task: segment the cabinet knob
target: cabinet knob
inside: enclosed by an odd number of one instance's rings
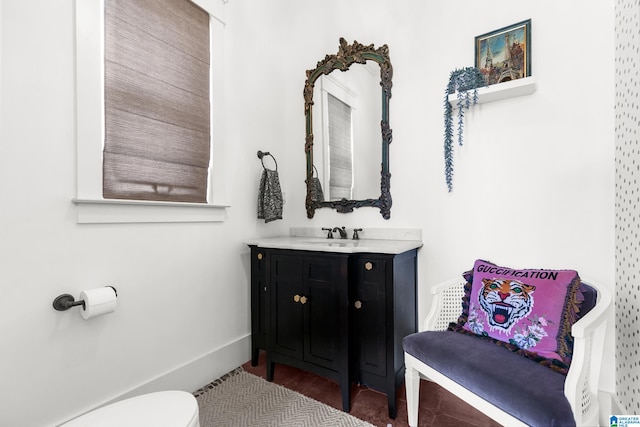
[[[373,269],[373,264],[370,262],[366,262],[364,265],[365,269],[370,271],[371,270]]]
[[[304,305],[304,303],[305,305],[307,301],[307,297],[303,296],[301,297],[300,298],[300,303]]]
[[[299,303],[301,299],[300,295],[295,294],[293,298],[294,302],[298,303],[298,301]]]
[[[264,259],[263,258],[263,254],[262,253],[258,253],[257,255],[257,259],[260,260]]]
[[[357,309],[361,309],[362,305],[362,302],[358,300],[356,300],[354,304],[354,307]]]

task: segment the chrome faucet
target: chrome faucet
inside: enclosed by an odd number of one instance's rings
[[[338,227],[336,227],[331,231],[335,232],[337,232],[336,231],[340,233],[340,238],[342,239],[346,239],[347,237],[347,233],[345,228],[344,226],[340,228]]]

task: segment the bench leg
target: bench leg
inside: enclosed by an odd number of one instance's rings
[[[418,424],[418,411],[420,383],[420,376],[418,371],[412,367],[412,365],[405,360],[406,366],[405,377],[406,399],[407,403],[408,423],[410,427],[416,427]]]

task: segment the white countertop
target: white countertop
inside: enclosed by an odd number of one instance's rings
[[[325,237],[284,236],[282,237],[260,238],[251,239],[244,242],[246,244],[266,248],[287,249],[326,252],[347,253],[372,253],[399,254],[414,249],[422,247],[423,243],[418,240],[371,239],[363,239],[355,240],[336,237],[329,239]]]

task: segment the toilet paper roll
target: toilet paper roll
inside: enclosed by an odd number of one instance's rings
[[[80,300],[84,300],[84,307],[81,311],[81,314],[84,319],[89,319],[98,316],[114,312],[116,307],[117,294],[115,288],[109,286],[83,291],[80,294]]]

